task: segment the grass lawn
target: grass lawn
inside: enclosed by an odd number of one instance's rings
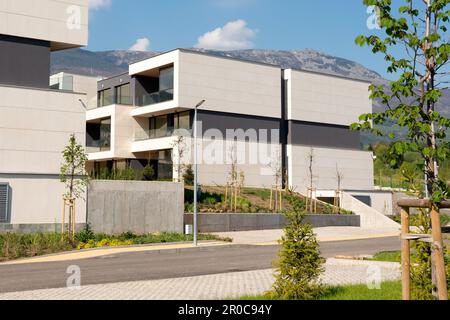
[[[399,251],[387,251],[385,252],[380,252],[374,255],[373,259],[370,259],[374,261],[391,262],[401,262],[401,252]]]
[[[380,290],[375,289],[371,290],[365,285],[352,285],[346,286],[332,287],[328,289],[326,294],[319,300],[401,300],[402,296],[402,291],[401,282],[383,282]],[[242,297],[240,300],[269,300],[264,295],[251,297],[251,296]]]

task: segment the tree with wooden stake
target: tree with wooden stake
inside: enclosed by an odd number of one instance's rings
[[[307,157],[308,161],[308,168],[310,181],[309,187],[307,187],[306,208],[307,211],[309,207],[310,213],[316,213],[317,211],[317,190],[314,186],[314,177],[315,179],[314,171],[314,167],[313,169],[315,158],[314,150],[312,147],[309,152]]]
[[[176,162],[175,166],[175,170],[177,174],[177,178],[174,178],[175,182],[182,182],[183,180],[183,174],[184,170],[183,159],[185,152],[186,148],[185,137],[183,136],[178,136],[174,141],[172,144],[173,150],[174,154],[175,153],[176,157],[174,157]]]
[[[283,170],[281,160],[281,150],[280,146],[277,146],[275,151],[269,164],[270,169],[272,172],[274,179],[274,183],[271,188],[269,206],[270,210],[277,211],[283,211],[282,194],[283,190],[282,185],[283,181]]]
[[[88,181],[88,176],[85,169],[88,158],[83,147],[77,143],[75,135],[71,135],[69,141],[63,152],[63,162],[60,169],[60,181],[65,184],[66,190],[63,196],[63,206],[61,228],[63,238],[66,231],[65,230],[65,225],[66,209],[68,209],[68,220],[67,231],[69,235],[69,239],[73,242],[74,240],[76,225],[76,200],[84,198],[84,195]]]
[[[341,212],[341,207],[342,189],[342,182],[344,178],[343,174],[342,173],[339,169],[338,164],[336,164],[336,174],[337,188],[334,201],[334,213],[336,213],[340,214]]]
[[[432,225],[429,245],[432,252],[431,274],[433,274],[433,295],[444,301],[448,299],[445,270],[444,254],[439,211],[445,201],[449,198],[450,190],[448,185],[439,174],[439,165],[450,157],[450,140],[448,136],[450,120],[436,110],[443,95],[443,90],[447,89],[450,82],[449,61],[450,49],[448,25],[449,25],[450,0],[403,0],[397,12],[393,12],[392,0],[363,0],[365,5],[375,7],[379,17],[379,27],[386,32],[384,37],[374,35],[357,37],[356,44],[370,46],[374,54],[382,54],[389,65],[387,71],[399,79],[390,82],[389,87],[378,85],[370,85],[371,99],[377,99],[386,107],[386,111],[362,115],[358,124],[351,125],[354,130],[369,130],[378,135],[386,135],[394,141],[390,150],[392,167],[397,168],[406,152],[413,152],[421,155],[424,163],[417,166],[426,176],[426,195],[412,203],[402,203],[403,247],[403,299],[410,299],[410,281],[409,240],[424,240],[425,235],[409,236],[409,207],[419,207],[430,212],[426,222]],[[401,140],[397,139],[391,125],[387,126],[387,132],[381,130],[376,126],[394,122],[406,131],[406,138]]]
[[[228,178],[228,182],[226,188],[226,194],[228,194],[228,188],[230,188],[230,204],[231,210],[237,211],[237,204],[239,188],[239,176],[237,168],[238,161],[237,156],[236,143],[229,150],[229,156],[231,164],[230,170]],[[228,206],[227,202],[225,199],[226,206]]]

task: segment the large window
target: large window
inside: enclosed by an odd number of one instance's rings
[[[191,125],[190,124],[190,113],[188,110],[187,112],[183,112],[181,113],[175,114],[175,128],[178,129],[190,129]]]
[[[104,90],[98,92],[98,107],[101,107],[111,105],[113,104],[113,92],[111,88]]]
[[[116,92],[116,102],[117,104],[126,105],[132,105],[131,85],[132,84],[129,83],[122,85],[115,88]]]
[[[169,91],[173,90],[174,84],[174,69],[175,68],[171,67],[169,68],[161,69],[160,71],[159,84],[159,91]]]

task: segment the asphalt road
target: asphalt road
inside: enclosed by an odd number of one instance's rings
[[[0,265],[0,293],[65,287],[68,276],[65,272],[69,266],[76,265],[81,268],[82,285],[124,282],[174,278],[212,274],[266,269],[271,268],[279,250],[279,246],[264,246],[234,245],[223,247],[216,247],[184,250],[180,252],[169,251],[160,253],[152,252],[127,253],[76,261],[29,264],[7,265]],[[327,258],[343,255],[373,254],[382,251],[400,250],[400,238],[389,238],[321,243],[321,249],[322,255]]]

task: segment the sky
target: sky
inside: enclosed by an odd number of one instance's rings
[[[378,34],[378,30],[374,29],[374,14],[367,11],[361,0],[182,0],[90,0],[90,36],[88,50],[97,51],[124,49],[146,51],[167,51],[177,48],[190,48],[195,47],[221,50],[252,49],[297,50],[309,48],[332,55],[356,61],[390,79],[385,71],[386,65],[382,57],[373,55],[368,47],[362,48],[354,44],[355,37],[361,34]]]

